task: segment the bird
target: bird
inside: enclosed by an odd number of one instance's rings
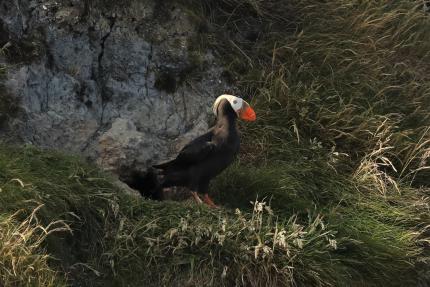
[[[213,112],[216,117],[216,121],[215,125],[202,135],[192,140],[182,148],[174,159],[163,163],[153,165],[151,169],[144,175],[134,175],[132,184],[129,185],[136,188],[143,194],[150,194],[153,198],[160,199],[160,194],[163,188],[167,188],[175,186],[180,186],[189,188],[195,200],[199,203],[204,203],[213,208],[218,208],[209,196],[208,191],[210,181],[224,170],[232,163],[239,152],[240,142],[239,134],[237,124],[237,119],[248,121],[256,121],[256,114],[252,107],[243,99],[236,96],[224,94],[218,97],[213,104]],[[199,193],[203,195],[203,200],[199,197]]]

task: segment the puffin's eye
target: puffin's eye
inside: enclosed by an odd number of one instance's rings
[[[237,104],[237,100],[235,100],[234,99],[233,104]]]

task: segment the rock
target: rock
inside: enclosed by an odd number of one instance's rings
[[[133,122],[127,119],[117,118],[113,123],[110,129],[101,135],[98,141],[97,151],[99,155],[97,161],[100,165],[117,174],[121,174],[121,170],[126,170],[131,168],[134,170],[146,167],[158,159],[158,154],[161,153],[166,154],[166,146],[162,145],[162,142],[150,136],[145,136],[145,133],[139,132]]]
[[[205,132],[211,119],[210,107],[214,99],[226,90],[226,84],[218,80],[222,71],[210,53],[202,54],[193,50],[192,44],[195,40],[197,28],[185,12],[171,1],[131,0],[122,5],[116,4],[103,5],[102,1],[91,1],[3,0],[0,6],[0,48],[7,43],[12,43],[5,56],[0,56],[0,63],[15,63],[9,66],[5,81],[5,88],[18,99],[21,108],[20,113],[9,121],[0,133],[16,142],[31,143],[39,146],[64,150],[85,156],[118,175],[125,175],[133,169],[143,170],[151,164],[170,158],[190,139]],[[17,53],[23,46],[29,53]]]
[[[139,192],[131,188],[125,183],[118,179],[116,180],[114,180],[113,183],[115,186],[127,194],[132,196],[140,198],[141,196]]]

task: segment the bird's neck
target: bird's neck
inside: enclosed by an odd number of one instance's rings
[[[216,125],[219,128],[223,129],[224,131],[228,131],[227,135],[232,136],[236,135],[238,133],[237,128],[237,115],[236,113],[231,106],[228,101],[224,100],[220,105],[218,108],[218,115]]]
[[[224,113],[226,114],[222,114],[218,117],[216,125],[219,127],[223,127],[223,128],[228,130],[230,134],[235,133],[233,134],[237,133],[237,116],[234,114],[228,113]]]

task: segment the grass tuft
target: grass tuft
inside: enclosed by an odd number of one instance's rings
[[[393,280],[399,285],[415,283],[426,278],[425,272],[429,258],[428,247],[428,229],[430,200],[425,195],[428,191],[400,187],[401,193],[368,193],[367,188],[330,169],[326,170],[309,165],[256,167],[240,162],[233,166],[217,180],[211,188],[225,208],[216,211],[193,203],[157,202],[136,198],[118,191],[109,178],[93,167],[75,158],[33,148],[13,148],[2,146],[0,154],[0,212],[5,234],[12,234],[17,230],[27,238],[34,236],[32,240],[17,241],[15,247],[29,244],[32,249],[21,248],[27,257],[47,265],[32,271],[41,273],[34,280],[48,280],[45,286],[70,284],[82,286],[119,286],[134,285],[157,286],[170,284],[185,285],[207,284],[213,286],[237,285],[268,286],[322,285],[354,285],[379,286]],[[12,253],[5,260],[26,262],[19,253]],[[13,266],[5,264],[4,274],[14,274]],[[28,272],[24,270],[16,273],[22,279]],[[3,242],[10,242],[2,232]],[[3,280],[16,280],[13,276]]]
[[[21,210],[7,217],[4,213],[0,215],[0,280],[2,286],[66,286],[64,280],[49,264],[50,256],[45,253],[42,245],[49,235],[56,232],[69,231],[71,230],[63,221],[54,221],[45,226],[40,223],[37,217],[37,212],[42,206],[40,205],[33,210],[29,216],[23,218]]]

